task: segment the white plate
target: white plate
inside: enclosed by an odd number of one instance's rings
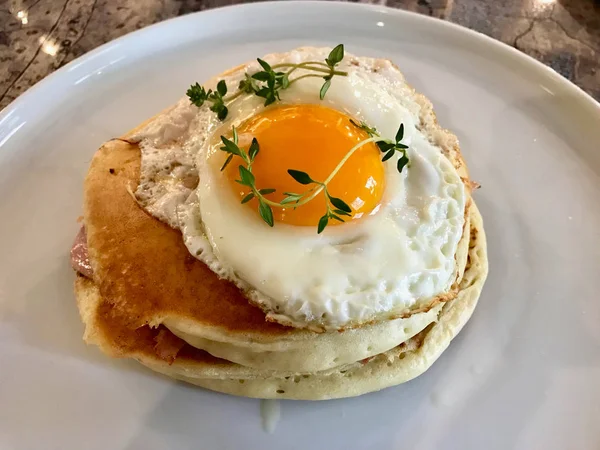
[[[512,49],[476,33],[437,20],[385,8],[323,3],[277,3],[232,7],[179,18],[137,32],[99,48],[53,74],[14,102],[0,118],[0,449],[166,449],[171,448],[352,449],[600,449],[600,107],[595,101],[552,71]],[[258,401],[217,394],[166,380],[130,361],[112,361],[81,341],[83,329],[73,299],[68,251],[78,227],[84,174],[95,149],[103,142],[127,130],[180,98],[190,83],[269,52],[289,49],[302,44],[331,44],[345,43],[349,52],[393,58],[413,85],[432,99],[441,123],[458,134],[473,177],[483,185],[476,198],[485,220],[489,243],[491,273],[472,321],[430,371],[410,383],[358,398],[325,402],[283,402],[282,419],[273,436],[262,432]]]

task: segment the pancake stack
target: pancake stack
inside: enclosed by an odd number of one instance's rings
[[[233,283],[221,278],[204,263],[193,256],[185,245],[180,232],[147,213],[133,196],[140,180],[141,153],[134,130],[121,138],[110,140],[96,152],[88,172],[84,189],[84,226],[72,251],[77,303],[85,328],[84,339],[112,357],[131,358],[164,375],[216,391],[255,398],[319,400],[355,396],[406,382],[427,370],[447,347],[470,317],[475,307],[487,274],[486,242],[480,214],[470,196],[465,212],[465,225],[455,256],[457,275],[451,290],[434,298],[418,310],[395,312],[368,322],[333,330],[289,326],[272,320],[265,311],[248,300],[246,293]],[[455,137],[438,126],[429,102],[421,96],[423,127],[429,127],[439,135],[439,145],[454,164],[467,185],[471,186]]]

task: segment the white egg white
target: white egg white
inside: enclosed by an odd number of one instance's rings
[[[180,228],[190,252],[219,275],[238,284],[254,302],[296,326],[314,324],[333,329],[369,320],[381,313],[417,307],[421,303],[449,290],[456,277],[455,253],[462,234],[467,194],[463,183],[453,165],[417,127],[419,109],[401,75],[388,61],[354,57],[347,54],[339,69],[348,71],[348,77],[335,77],[324,100],[319,100],[320,79],[308,78],[281,92],[281,103],[294,104],[318,103],[341,111],[376,128],[384,138],[393,139],[400,123],[404,123],[410,166],[400,174],[396,169],[397,156],[385,162],[386,189],[377,214],[327,229],[318,236],[316,227],[300,227],[278,224],[272,229],[262,221],[257,213],[240,204],[219,168],[223,160],[218,137],[263,109],[262,99],[250,95],[241,97],[229,105],[229,117],[220,124],[207,107],[197,108],[184,99],[172,110],[156,118],[154,122],[136,136],[142,149],[142,175],[137,194],[142,205],[158,218]],[[265,58],[269,63],[323,60],[330,49],[305,48]],[[256,62],[225,77],[229,86],[236,86],[245,73],[261,70]],[[195,173],[200,180],[195,191],[181,180]]]

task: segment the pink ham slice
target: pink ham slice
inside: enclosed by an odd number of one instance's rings
[[[87,244],[87,240],[85,227],[82,226],[76,237],[71,250],[71,265],[74,270],[84,276],[91,279],[93,276],[93,271],[89,259]]]
[[[175,360],[179,352],[187,343],[168,330],[163,328],[162,327],[155,338],[155,345],[154,349],[158,357],[169,363],[170,366]]]

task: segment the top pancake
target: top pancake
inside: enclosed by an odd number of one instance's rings
[[[228,281],[220,280],[207,266],[190,255],[182,240],[180,233],[145,213],[136,203],[130,191],[135,188],[139,176],[140,154],[137,145],[117,139],[106,143],[95,155],[86,179],[84,213],[90,259],[94,274],[94,281],[103,297],[110,300],[112,312],[130,329],[134,330],[145,325],[156,326],[164,323],[174,332],[195,346],[209,350],[213,354],[253,367],[306,372],[320,370],[366,358],[390,349],[410,338],[436,319],[439,308],[426,312],[342,332],[324,333],[295,329],[265,320],[265,314],[258,308],[251,305],[238,288]],[[468,244],[468,232],[464,241]]]
[[[215,325],[235,333],[248,333],[260,329],[261,334],[279,336],[290,335],[294,330],[275,323],[265,322],[265,316],[259,309],[249,305],[247,300],[235,286],[227,281],[219,280],[209,268],[189,254],[178,231],[153,218],[139,208],[130,192],[135,188],[139,175],[140,155],[138,147],[119,140],[113,140],[104,145],[96,154],[91,164],[85,184],[84,216],[86,225],[89,253],[95,280],[103,296],[110,298],[115,307],[130,317],[130,326],[134,328],[147,324],[158,326],[170,314],[190,318],[209,327]]]

